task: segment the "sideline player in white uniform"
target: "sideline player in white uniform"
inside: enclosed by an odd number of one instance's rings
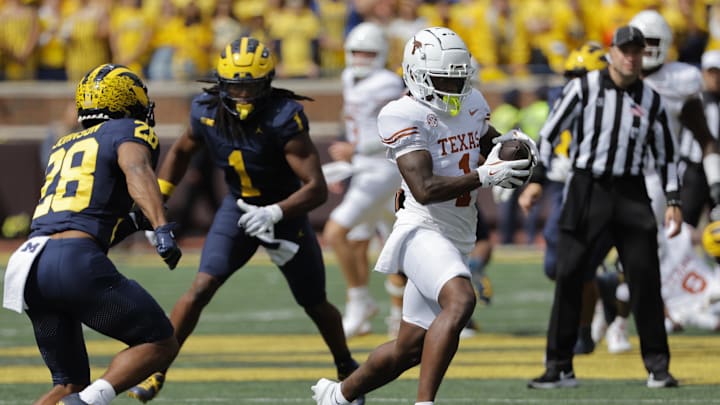
[[[660,267],[671,271],[663,271],[663,296],[668,314],[666,322],[668,331],[683,329],[688,326],[712,330],[720,330],[720,270],[717,265],[712,266],[698,256],[690,238],[692,229],[679,235],[682,239],[673,244],[673,255],[666,255]],[[698,226],[701,212],[705,209],[707,202],[713,202],[712,193],[704,175],[702,150],[699,144],[688,130],[684,130],[681,135],[680,154],[684,157],[687,167],[683,187],[694,194],[695,200],[683,199],[684,209],[688,209],[688,214],[682,216],[687,223],[683,227]],[[704,80],[703,105],[709,128],[713,137],[717,140],[720,127],[720,51],[712,50],[704,53],[701,66]],[[703,245],[708,255],[717,261],[719,243],[713,235],[719,230],[720,222],[712,222],[706,228],[703,234]]]
[[[707,155],[691,131],[684,128],[680,135],[680,145],[679,152],[682,160],[684,172],[683,181],[683,187],[681,195],[683,203],[683,218],[689,224],[697,228],[700,222],[702,214],[709,206],[712,221],[720,220],[720,208],[716,209],[720,203],[720,182],[713,183],[707,178],[705,166],[706,166]],[[718,102],[720,98],[720,50],[711,50],[704,53],[701,60],[703,83],[705,90],[702,94],[702,102],[706,120],[710,133],[716,143],[720,134],[720,108]]]
[[[344,105],[343,109],[347,141],[333,143],[329,149],[330,156],[336,161],[352,162],[352,175],[349,186],[342,201],[332,212],[324,228],[323,237],[334,250],[347,285],[347,302],[343,319],[343,326],[347,337],[369,333],[371,329],[370,318],[378,313],[378,306],[368,292],[369,274],[368,249],[370,241],[379,230],[382,238],[387,236],[394,220],[393,198],[400,185],[400,176],[394,164],[385,158],[385,148],[378,135],[377,116],[381,108],[390,101],[401,97],[405,91],[402,79],[396,74],[384,68],[387,60],[388,42],[381,27],[375,23],[365,22],[356,26],[348,35],[345,44],[347,66],[342,75]]]
[[[688,129],[687,135],[693,137],[702,152],[702,162],[707,178],[707,182],[710,187],[720,187],[720,149],[708,128],[702,101],[703,78],[699,69],[691,65],[680,62],[666,62],[668,50],[672,42],[672,33],[665,19],[656,10],[644,10],[633,17],[629,24],[638,28],[646,38],[647,44],[643,58],[643,68],[642,77],[644,81],[661,95],[667,112],[672,132],[679,138],[683,127]],[[665,206],[664,195],[655,184],[648,184],[655,212],[661,212]],[[648,183],[655,183],[654,179],[648,176]],[[684,156],[681,150],[681,158],[688,158],[686,151]],[[696,196],[696,198],[705,198],[705,196]],[[676,139],[679,145],[681,139]]]
[[[694,66],[680,62],[666,62],[668,50],[672,42],[672,33],[665,19],[656,10],[644,10],[634,16],[628,24],[638,28],[645,36],[647,44],[643,58],[643,82],[646,83],[661,95],[667,112],[669,124],[673,133],[679,137],[683,127],[688,128],[687,134],[693,137],[702,153],[702,163],[710,189],[720,187],[720,149],[709,131],[702,103],[701,93],[703,86],[701,71]],[[675,289],[663,283],[681,280],[674,272],[684,272],[682,268],[670,264],[682,262],[679,258],[695,256],[691,261],[700,260],[694,251],[684,249],[685,237],[668,238],[666,234],[667,230],[658,226],[658,242],[660,257],[660,268],[664,293]],[[649,170],[646,174],[646,185],[658,223],[662,224],[662,217],[666,204],[658,174]],[[628,330],[625,326],[626,317],[618,315],[608,329],[609,334]],[[680,224],[674,224],[682,227],[681,233],[692,232],[692,227]],[[679,302],[663,295],[667,303]],[[689,157],[680,150],[681,160]],[[689,196],[685,198],[706,198],[706,196]],[[624,347],[630,348],[629,342],[625,339]],[[687,193],[683,186],[680,192]],[[683,208],[683,219],[687,218]],[[648,169],[654,165],[647,165]]]
[[[388,157],[396,163],[403,178],[394,227],[380,254],[375,270],[385,273],[395,273],[401,270],[409,277],[404,294],[402,321],[397,338],[376,348],[361,367],[341,384],[322,378],[312,388],[318,405],[344,404],[397,378],[406,370],[421,363],[416,404],[429,405],[433,403],[444,375],[457,350],[460,332],[472,315],[476,300],[466,259],[475,243],[477,188],[498,185],[510,188],[525,184],[520,178],[529,174],[537,155],[534,143],[525,135],[517,131],[498,137],[497,131],[489,125],[490,108],[482,95],[469,84],[474,72],[467,47],[456,33],[446,28],[434,27],[419,31],[405,45],[403,57],[403,77],[411,94],[384,106],[378,118],[380,134],[388,150]],[[500,143],[511,138],[520,139],[533,149],[532,158],[505,162],[498,158]],[[482,153],[489,153],[483,165]]]
[[[720,331],[720,273],[715,262],[712,267],[705,258],[698,256],[691,240],[692,230],[688,224],[683,223],[683,231],[673,239],[673,254],[665,254],[661,259],[661,273],[662,295],[666,310],[666,331],[671,332],[681,330],[690,327],[716,331]]]

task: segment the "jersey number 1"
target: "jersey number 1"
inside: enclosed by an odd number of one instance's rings
[[[241,185],[241,193],[242,197],[255,197],[260,196],[260,191],[252,185],[252,181],[246,169],[241,150],[233,150],[228,157],[228,164],[234,168],[240,179]]]
[[[465,207],[469,205],[471,200],[471,196],[469,192],[465,192],[456,198],[456,207]],[[458,164],[459,168],[466,174],[470,172],[469,158],[469,154],[465,153],[460,160]]]

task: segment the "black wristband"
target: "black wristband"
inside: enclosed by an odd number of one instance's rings
[[[682,201],[679,199],[668,199],[666,202],[666,206],[669,207],[682,207]]]

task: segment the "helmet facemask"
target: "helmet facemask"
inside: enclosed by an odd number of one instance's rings
[[[664,41],[662,38],[646,37],[646,45],[643,54],[643,69],[651,69],[663,64],[666,58],[668,51],[670,45],[668,41]]]
[[[644,10],[635,15],[628,24],[635,27],[641,31],[646,41],[643,58],[643,70],[651,70],[663,64],[668,56],[669,50],[672,44],[673,36],[670,27],[664,17],[658,12],[654,10]]]
[[[410,81],[414,82],[413,85],[408,85],[413,95],[420,101],[439,111],[446,112],[453,116],[459,113],[463,101],[470,93],[472,88],[470,79],[473,75],[474,69],[469,65],[450,66],[447,70],[432,70],[416,68],[406,72]]]
[[[382,28],[377,24],[370,22],[362,22],[350,31],[344,44],[345,52],[346,65],[351,71],[355,78],[365,78],[373,72],[384,68],[387,60],[388,46],[388,41]]]
[[[253,79],[241,81],[237,81],[219,80],[220,95],[223,106],[229,113],[244,121],[254,110],[256,105],[260,103],[264,97],[268,95],[271,89],[270,80],[264,78],[259,79]]]
[[[377,53],[371,51],[355,50],[346,51],[346,64],[351,70],[354,77],[360,79],[369,76],[371,73],[384,67],[384,62],[383,58],[380,58]]]

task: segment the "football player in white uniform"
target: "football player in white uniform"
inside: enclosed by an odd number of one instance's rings
[[[323,234],[324,238],[334,250],[347,285],[347,302],[343,319],[343,326],[347,337],[369,333],[371,329],[370,318],[378,313],[378,306],[368,292],[369,275],[368,252],[369,242],[378,230],[387,236],[394,220],[393,198],[400,185],[400,176],[394,164],[385,158],[385,148],[378,135],[377,116],[381,108],[390,101],[401,97],[405,91],[402,79],[396,74],[385,68],[388,50],[388,42],[382,28],[373,22],[365,22],[356,26],[348,35],[345,43],[346,67],[342,74],[344,108],[343,109],[347,141],[333,143],[329,149],[330,156],[336,161],[351,162],[352,174],[349,186],[341,203],[334,209],[325,225]]]
[[[720,206],[720,149],[709,130],[702,102],[703,77],[700,70],[692,65],[680,62],[666,62],[668,50],[672,43],[672,33],[669,26],[661,14],[654,10],[644,10],[633,17],[629,24],[638,28],[646,38],[647,44],[643,61],[643,80],[663,97],[663,102],[668,112],[669,124],[674,134],[691,138],[702,153],[694,159],[701,161],[714,204]],[[706,201],[707,193],[699,195],[687,187],[687,182],[683,180],[683,202],[689,199]],[[661,192],[651,192],[654,207],[662,207],[655,212],[662,211],[666,205]],[[681,160],[689,160],[689,150],[680,149]],[[686,215],[687,207],[683,207],[683,219],[692,218]],[[678,139],[678,144],[685,143]],[[689,131],[681,131],[684,127]],[[698,224],[690,222],[694,227]]]
[[[682,133],[689,139],[682,141],[678,139],[678,144],[693,142],[702,153],[695,159],[700,160],[707,181],[706,190],[710,189],[710,195],[715,206],[720,205],[720,148],[712,136],[707,124],[702,101],[703,80],[700,70],[693,66],[682,62],[666,62],[669,48],[672,42],[672,33],[669,26],[661,14],[654,10],[644,10],[637,14],[630,20],[629,25],[637,27],[645,36],[647,44],[643,61],[643,81],[659,93],[663,98],[672,132],[678,136]],[[689,239],[685,237],[668,238],[664,227],[658,226],[658,244],[660,252],[661,274],[663,283],[684,279],[678,275],[673,275],[674,272],[684,273],[683,267],[672,263],[683,263],[682,257],[697,256],[693,249],[686,249],[684,242]],[[646,184],[658,222],[662,225],[662,213],[666,205],[658,174],[649,169],[646,174]],[[704,202],[707,198],[707,192],[699,193],[688,185],[697,182],[689,172],[683,176],[683,185],[681,189],[683,206],[683,219],[699,218],[699,214],[691,214],[684,205],[691,206],[690,202],[700,199]],[[685,301],[672,299],[664,294],[677,289],[663,284],[663,296],[669,313],[678,312],[672,305]],[[626,331],[625,323],[627,314],[618,315],[608,329],[614,331]],[[689,161],[688,148],[680,148],[681,160]],[[692,232],[692,227],[673,224],[682,228],[681,233]],[[628,342],[625,347],[630,347]],[[682,132],[682,128],[688,129]]]
[[[411,94],[384,106],[378,118],[380,134],[388,150],[388,157],[397,164],[403,180],[394,227],[381,252],[374,270],[386,273],[404,272],[409,277],[404,293],[403,314],[397,339],[377,347],[360,368],[341,383],[321,379],[312,388],[318,405],[344,404],[397,378],[406,370],[421,363],[416,404],[432,405],[442,379],[457,349],[460,333],[472,315],[476,299],[466,258],[475,244],[477,188],[498,185],[510,188],[524,184],[523,177],[529,175],[537,156],[535,144],[527,136],[517,131],[501,136],[489,125],[490,109],[482,94],[470,85],[474,72],[466,45],[456,33],[446,28],[434,27],[419,31],[405,45],[403,57],[403,78]],[[498,157],[501,142],[513,138],[520,139],[534,150],[528,159],[502,161]]]
[[[671,254],[669,249],[664,249],[665,254],[660,256],[662,291],[663,300],[666,308],[666,331],[671,332],[690,327],[716,331],[720,330],[720,274],[717,270],[717,266],[711,266],[705,258],[698,256],[691,240],[692,230],[689,224],[683,223],[683,230],[673,241],[673,250]],[[710,232],[719,230],[720,222],[714,222],[709,228]],[[704,233],[703,240],[707,250],[717,250],[707,248],[707,237]]]
[[[692,228],[681,234],[682,239],[673,244],[673,254],[666,254],[661,263],[663,271],[663,296],[668,313],[667,330],[683,329],[687,326],[720,331],[720,273],[717,266],[711,266],[697,255],[690,237]],[[680,153],[685,157],[686,170],[683,187],[694,191],[695,199],[682,199],[688,214],[683,216],[687,223],[683,227],[697,226],[702,212],[708,202],[712,200],[703,169],[703,159],[701,147],[688,130],[684,130],[681,137]],[[717,140],[720,124],[720,51],[712,50],[704,53],[702,59],[702,69],[705,88],[703,95],[704,110],[712,136]],[[704,230],[702,240],[706,253],[717,261],[720,245],[717,238],[720,222],[711,222]]]

